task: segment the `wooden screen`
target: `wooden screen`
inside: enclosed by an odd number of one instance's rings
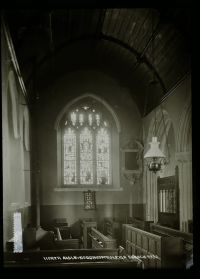
[[[158,199],[158,223],[164,226],[170,227],[175,229],[179,229],[179,196],[178,175],[178,167],[176,167],[175,170],[175,175],[173,176],[164,177],[162,178],[158,177],[157,181]]]

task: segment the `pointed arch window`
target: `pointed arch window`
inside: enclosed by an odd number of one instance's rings
[[[63,161],[62,167],[63,171],[63,182],[64,186],[87,185],[85,186],[100,185],[111,185],[112,181],[111,180],[111,134],[109,130],[110,124],[103,113],[95,108],[84,105],[75,107],[72,109],[65,115],[63,131],[63,157],[62,155]]]
[[[117,115],[112,106],[100,97],[90,93],[87,93],[67,102],[56,117],[55,125],[57,142],[57,184],[54,191],[82,191],[86,188],[92,191],[121,191],[124,189],[120,185],[120,138],[121,126]]]

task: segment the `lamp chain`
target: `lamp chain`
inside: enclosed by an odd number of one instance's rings
[[[154,39],[152,39],[152,65],[154,65]],[[152,29],[152,37],[153,35],[154,19],[153,12],[153,8],[152,10],[152,14],[151,12],[152,20],[152,27],[151,25]],[[156,108],[155,110],[155,127],[154,136],[156,136],[156,123],[157,125],[156,120]],[[155,77],[155,73],[153,69],[153,77],[152,81],[154,85]]]
[[[152,60],[153,70],[152,68],[153,72],[153,78],[152,80],[154,84],[155,78],[154,64],[155,60],[155,55],[154,40],[154,21],[153,8],[152,11],[152,27],[151,25],[152,29]]]
[[[156,127],[157,129],[156,124],[156,108],[155,110],[155,125],[154,136],[156,136]]]

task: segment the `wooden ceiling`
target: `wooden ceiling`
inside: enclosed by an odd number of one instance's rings
[[[159,9],[155,8],[127,9],[93,9],[55,10],[4,10],[4,18],[8,24],[21,70],[26,86],[31,89],[30,84],[37,75],[37,83],[39,87],[45,86],[50,78],[56,78],[73,69],[91,68],[99,69],[118,78],[123,85],[129,87],[132,95],[138,106],[142,115],[151,110],[190,70],[190,9]],[[63,62],[60,53],[65,53],[67,64]],[[52,70],[52,61],[55,68],[60,70]],[[33,95],[29,97],[34,99]]]

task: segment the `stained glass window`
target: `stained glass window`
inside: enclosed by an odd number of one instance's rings
[[[76,122],[77,116],[75,112],[72,112],[71,115],[71,121],[73,126],[75,126]]]
[[[92,132],[86,127],[81,131],[80,136],[80,183],[83,184],[93,184],[93,149]]]
[[[82,127],[84,120],[84,115],[83,114],[79,114],[79,122]]]
[[[63,178],[64,185],[105,185],[111,184],[110,161],[110,152],[111,148],[110,144],[109,123],[99,111],[86,105],[76,108],[68,112],[64,121],[64,131],[63,140],[64,144],[63,149],[63,169],[64,173]]]
[[[91,112],[88,116],[89,125],[92,126],[93,120],[93,118]]]
[[[71,128],[69,128],[65,130],[64,137],[64,184],[75,184],[77,183],[76,172],[76,136],[75,131]]]
[[[100,128],[100,129],[97,133],[96,138],[96,142],[97,162],[97,184],[109,184],[110,182],[109,174],[110,170],[109,169],[110,157],[109,152],[110,154],[109,140],[109,136],[107,130],[104,128]]]

